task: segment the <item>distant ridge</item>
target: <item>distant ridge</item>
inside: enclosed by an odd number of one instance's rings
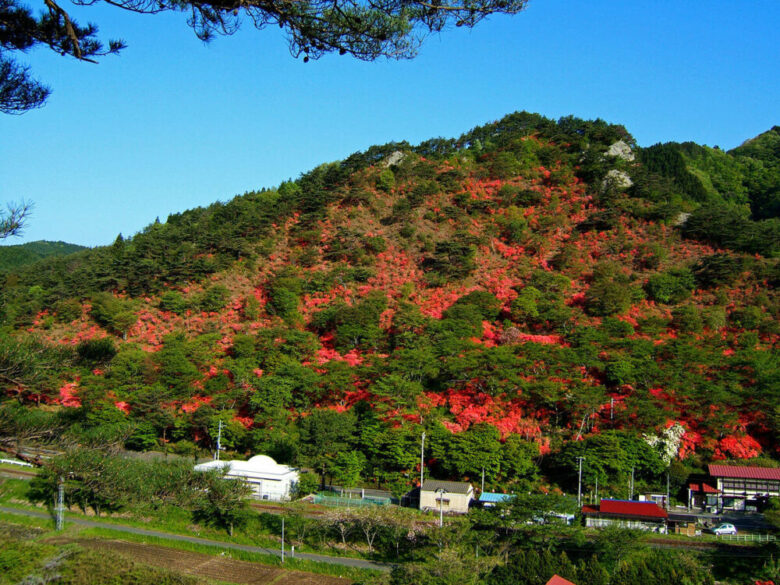
[[[10,245],[0,246],[0,272],[32,264],[41,259],[53,256],[64,256],[82,250],[87,249],[83,246],[60,241],[54,242],[41,240],[18,245]]]

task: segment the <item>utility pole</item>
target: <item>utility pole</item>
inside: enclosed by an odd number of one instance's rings
[[[598,490],[598,473],[596,474],[595,483],[595,502],[598,506],[599,503]]]
[[[578,498],[577,500],[578,504],[578,508],[581,508],[581,501],[582,479],[582,461],[586,458],[581,456],[577,458],[579,462],[578,481]]]
[[[667,480],[666,493],[665,508],[668,510],[670,506],[670,474],[667,470]]]
[[[282,516],[282,517],[281,536],[281,561],[283,564],[285,559],[284,544],[285,521],[284,516]]]
[[[222,420],[219,420],[218,429],[218,434],[216,446],[216,450],[214,459],[218,461],[220,460],[221,442],[221,440]]]
[[[443,504],[444,494],[448,492],[442,488],[436,489],[436,493],[439,493],[440,511],[440,516],[439,527],[442,528],[443,526]]]
[[[421,438],[421,452],[420,475],[420,488],[422,491],[422,487],[424,479],[424,454],[425,438],[426,434],[423,430]]]
[[[634,490],[634,475],[635,469],[633,466],[631,472],[629,495],[629,500],[633,500]]]
[[[58,483],[57,509],[56,514],[56,530],[60,532],[63,528],[64,520],[64,479],[60,475]]]
[[[611,421],[614,420],[614,398],[611,398],[610,403],[610,419]]]
[[[485,469],[483,466],[482,471],[481,490],[482,493],[484,493],[485,485]]]

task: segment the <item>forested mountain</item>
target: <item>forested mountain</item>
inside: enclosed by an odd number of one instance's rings
[[[44,260],[3,274],[0,378],[6,401],[0,409],[0,435],[72,436],[85,443],[114,433],[136,450],[166,446],[183,453],[213,447],[219,422],[224,422],[222,444],[239,453],[268,453],[280,461],[308,465],[345,483],[357,477],[403,492],[417,474],[420,433],[426,429],[430,473],[441,478],[476,477],[484,467],[488,487],[514,489],[542,483],[570,488],[579,454],[592,461],[586,480],[620,495],[632,467],[639,482],[657,483],[671,463],[675,485],[711,459],[776,458],[780,420],[779,300],[778,127],[729,152],[690,143],[638,147],[623,126],[569,117],[556,121],[522,111],[456,138],[377,146],[306,173],[297,180],[169,217],[109,246]]]
[[[0,272],[6,271],[35,263],[37,261],[50,256],[64,256],[85,249],[85,247],[78,245],[65,243],[65,242],[36,241],[18,245],[10,245],[0,246]]]

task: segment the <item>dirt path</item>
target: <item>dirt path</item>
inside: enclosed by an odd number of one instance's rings
[[[121,554],[136,562],[164,568],[174,572],[238,584],[255,585],[348,585],[351,581],[344,578],[284,569],[246,561],[235,560],[225,556],[215,556],[154,545],[114,540],[92,539],[69,540],[85,548],[108,550]]]
[[[0,476],[3,476],[11,478],[30,479],[36,476],[38,474],[34,471],[27,471],[22,469],[18,469],[0,468]]]

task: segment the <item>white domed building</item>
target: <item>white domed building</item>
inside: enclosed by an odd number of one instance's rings
[[[204,471],[227,468],[226,478],[240,478],[245,480],[251,488],[254,497],[264,500],[283,501],[291,499],[297,485],[299,476],[297,469],[286,465],[279,464],[271,457],[264,455],[257,455],[246,461],[233,460],[229,461],[211,461],[194,466],[195,471]]]

